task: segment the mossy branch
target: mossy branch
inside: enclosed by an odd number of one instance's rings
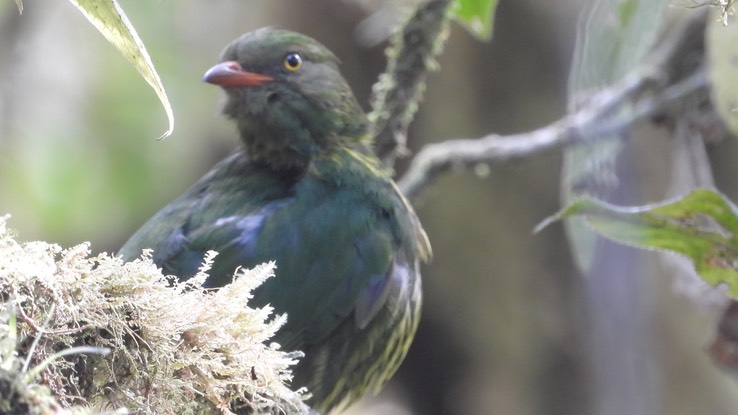
[[[17,242],[6,227],[7,217],[0,217],[0,295],[4,303],[0,309],[0,409],[27,409],[27,413],[49,413],[43,408],[69,408],[70,413],[89,413],[92,408],[125,408],[133,412],[168,414],[234,413],[239,405],[257,413],[309,413],[299,394],[288,389],[291,367],[299,356],[266,344],[284,321],[284,316],[273,316],[271,308],[251,308],[247,306],[252,290],[273,274],[273,264],[265,264],[252,270],[238,270],[232,283],[215,292],[201,288],[215,253],[207,258],[200,274],[184,283],[161,274],[148,255],[129,263],[105,254],[91,258],[89,244],[83,244],[66,249],[44,242]],[[87,353],[101,348],[110,349],[108,356]],[[30,383],[39,371],[41,386]]]
[[[375,84],[373,89],[372,110],[369,117],[375,139],[377,154],[389,165],[393,165],[396,157],[406,154],[407,130],[416,112],[425,88],[425,80],[428,72],[437,67],[435,59],[442,50],[448,34],[448,26],[453,0],[427,0],[420,5],[392,38],[387,51],[388,62],[386,70]]]

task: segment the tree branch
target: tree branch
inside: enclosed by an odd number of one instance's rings
[[[397,183],[409,199],[415,198],[440,174],[449,170],[469,169],[481,163],[503,162],[553,151],[571,145],[594,142],[609,137],[621,137],[634,123],[655,115],[690,95],[704,91],[708,83],[704,68],[700,67],[686,77],[673,84],[676,72],[674,67],[685,46],[691,42],[694,31],[704,27],[704,16],[695,16],[675,35],[665,40],[652,55],[652,62],[632,72],[621,81],[592,95],[578,106],[578,110],[542,128],[529,132],[504,136],[492,134],[476,139],[454,139],[425,146],[413,159],[407,171]]]

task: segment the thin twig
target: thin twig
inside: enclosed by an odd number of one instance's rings
[[[69,335],[83,332],[98,327],[94,324],[90,323],[80,326],[66,329],[48,330],[43,327],[38,325],[32,318],[28,316],[20,305],[18,306],[19,313],[19,320],[27,324],[29,328],[40,335],[42,334],[49,335]]]
[[[26,314],[22,306],[19,305],[18,308],[20,316],[19,320],[27,324],[31,329],[37,333],[41,333],[43,330],[35,321]]]
[[[36,348],[41,338],[44,334],[44,329],[48,324],[53,315],[56,308],[56,304],[52,302],[50,309],[42,327],[40,329],[35,337],[27,354],[27,356],[22,367],[21,372],[26,372],[30,363]]]

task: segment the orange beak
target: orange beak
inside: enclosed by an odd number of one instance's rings
[[[204,81],[213,84],[223,87],[252,86],[257,86],[274,80],[275,78],[257,73],[244,71],[239,63],[235,61],[227,61],[218,64],[209,69],[205,74],[203,78]]]

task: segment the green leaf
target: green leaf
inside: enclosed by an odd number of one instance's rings
[[[487,41],[491,40],[494,12],[497,5],[497,0],[454,0],[452,11],[456,19],[474,35],[481,40]]]
[[[738,208],[723,195],[712,190],[698,189],[681,198],[658,204],[636,207],[623,207],[613,205],[590,198],[583,198],[575,201],[558,213],[540,224],[538,230],[554,221],[577,216],[583,217],[586,223],[596,232],[617,242],[645,249],[671,252],[683,255],[692,261],[697,272],[704,281],[711,285],[723,283],[729,287],[731,295],[738,298]]]
[[[70,0],[97,29],[102,33],[104,37],[124,55],[155,91],[166,113],[169,125],[167,131],[159,138],[164,138],[172,134],[174,126],[174,119],[173,112],[164,88],[145,47],[134,28],[119,5],[116,0]]]

